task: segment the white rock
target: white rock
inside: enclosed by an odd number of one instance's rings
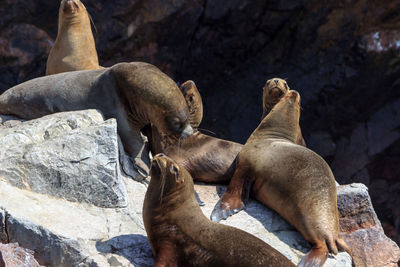
[[[0,175],[11,184],[17,187],[62,198],[73,201],[90,203],[102,207],[126,207],[125,187],[121,179],[118,149],[117,127],[115,119],[104,121],[102,115],[96,110],[83,111],[59,113],[43,117],[39,119],[23,122],[11,128],[4,128],[0,130]]]

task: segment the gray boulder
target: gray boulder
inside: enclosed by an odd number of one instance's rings
[[[12,185],[20,188],[65,199],[70,201],[90,203],[100,207],[126,207],[126,190],[121,178],[118,149],[117,127],[115,119],[104,121],[102,116],[97,110],[87,110],[85,111],[58,113],[34,120],[23,122],[8,128],[3,128],[0,132],[0,177],[2,177]]]
[[[145,181],[138,182],[128,177],[126,173],[140,176],[134,173],[128,156],[124,153],[116,132],[116,124],[114,119],[104,121],[100,113],[93,110],[53,114],[36,120],[21,122],[10,117],[0,116],[0,241],[4,243],[18,243],[21,247],[34,251],[34,257],[41,265],[54,266],[153,266],[154,261],[142,219],[142,207],[147,186]],[[277,214],[256,201],[251,200],[245,209],[222,223],[242,229],[260,238],[274,247],[296,264],[310,249],[309,245],[296,230],[288,224]],[[338,202],[346,207],[340,210],[355,211],[349,216],[341,216],[342,221],[346,221],[346,225],[359,225],[351,222],[362,220],[366,210],[377,219],[370,202],[364,202],[369,196],[365,189],[359,198],[354,198],[354,191],[339,193],[339,198],[351,200]],[[199,199],[204,202],[203,211],[207,218],[226,188],[225,186],[205,185],[194,185]],[[325,266],[351,266],[350,256],[346,253],[339,253],[336,257],[330,256]],[[372,230],[382,230],[378,227],[372,228],[365,227],[360,229],[366,233],[363,237],[356,226],[352,228],[351,234],[356,231],[353,240],[371,240],[364,238],[373,236]],[[384,255],[391,253],[393,261],[399,258],[398,248],[395,244],[389,250],[384,247],[374,246],[374,250]],[[364,209],[356,208],[353,203],[367,203]],[[369,260],[361,257],[362,262]],[[382,232],[381,236],[389,240]],[[124,166],[120,164],[118,159],[123,162]]]

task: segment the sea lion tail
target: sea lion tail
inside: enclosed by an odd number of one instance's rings
[[[328,257],[328,249],[325,245],[321,247],[313,247],[309,253],[305,256],[302,259],[298,265],[298,267],[322,267]]]

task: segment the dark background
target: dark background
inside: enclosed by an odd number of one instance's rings
[[[122,61],[145,61],[156,65],[179,83],[189,79],[195,80],[203,98],[205,115],[201,127],[213,131],[220,137],[243,143],[258,124],[261,116],[261,104],[262,88],[266,80],[273,77],[287,78],[290,87],[299,91],[302,97],[302,110],[301,125],[307,145],[320,154],[328,161],[339,183],[363,182],[369,187],[372,200],[387,234],[399,244],[400,210],[400,1],[376,0],[309,0],[265,1],[255,0],[82,0],[89,11],[97,28],[95,36],[101,66],[109,66]],[[58,0],[0,0],[0,92],[29,79],[44,75],[47,56],[57,34]]]

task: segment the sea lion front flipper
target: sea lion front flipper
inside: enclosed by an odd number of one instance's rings
[[[242,195],[246,179],[242,176],[247,172],[242,169],[236,169],[236,170],[229,185],[227,190],[221,199],[217,203],[210,217],[212,221],[218,222],[223,219],[227,219],[230,216],[238,212],[244,208],[244,204],[242,200]]]

